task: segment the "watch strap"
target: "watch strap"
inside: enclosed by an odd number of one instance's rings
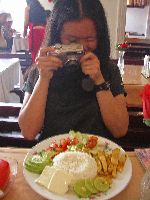
[[[95,92],[104,91],[110,90],[110,83],[108,82],[104,82],[98,85],[95,85],[94,90],[95,88]]]

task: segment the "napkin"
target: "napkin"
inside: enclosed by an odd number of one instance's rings
[[[142,98],[143,112],[144,118],[143,122],[148,126],[150,126],[150,84],[146,84],[144,87],[144,88],[140,95]]]

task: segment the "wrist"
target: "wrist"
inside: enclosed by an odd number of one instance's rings
[[[98,85],[104,83],[102,82],[106,82],[105,81],[102,75],[100,75],[94,79],[95,86],[96,85]]]
[[[103,82],[99,84],[95,84],[95,85],[94,89],[96,93],[102,91],[109,91],[110,90],[110,86],[109,82],[104,82],[106,81]]]
[[[42,83],[50,85],[49,84],[49,83],[52,77],[46,76],[48,77],[44,76],[44,77],[40,75],[39,76],[39,82]]]

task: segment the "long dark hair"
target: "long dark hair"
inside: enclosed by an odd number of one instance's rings
[[[46,12],[44,8],[40,3],[38,0],[26,0],[27,4],[30,8],[29,19],[30,22],[34,24],[32,25],[46,25]]]
[[[51,18],[47,27],[45,41],[45,45],[48,46],[52,45],[56,43],[60,43],[60,33],[65,22],[72,21],[80,20],[86,17],[90,18],[95,23],[97,32],[98,44],[95,54],[98,56],[101,62],[101,66],[102,70],[105,69],[108,64],[110,53],[110,43],[108,29],[107,22],[103,6],[102,5],[99,0],[56,0],[54,6],[53,10],[51,14]]]

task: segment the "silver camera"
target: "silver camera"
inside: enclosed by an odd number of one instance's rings
[[[53,46],[55,50],[54,52],[50,52],[50,55],[53,55],[59,57],[63,62],[64,66],[68,68],[69,67],[69,70],[76,69],[79,67],[80,63],[79,61],[82,55],[84,55],[84,50],[83,45],[82,45],[78,43],[72,43],[68,45],[60,44],[56,44]],[[71,66],[72,69],[70,69]]]

